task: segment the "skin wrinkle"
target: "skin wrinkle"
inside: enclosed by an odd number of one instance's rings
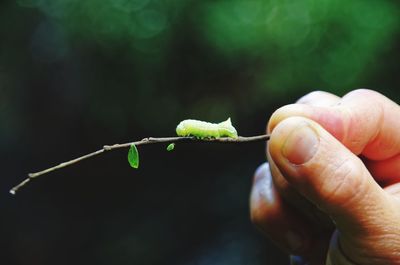
[[[385,259],[378,258],[382,250],[389,249],[394,246],[400,245],[400,234],[399,227],[396,225],[390,226],[390,220],[394,220],[390,217],[386,220],[387,215],[385,211],[381,213],[377,212],[375,216],[379,216],[379,222],[367,222],[367,216],[363,219],[359,220],[363,227],[365,232],[361,233],[355,241],[354,233],[349,239],[343,234],[341,239],[344,247],[346,245],[351,245],[353,250],[352,256],[362,258],[358,260],[359,264],[394,264],[389,261],[399,261],[400,257],[395,250],[389,258],[387,255]]]
[[[393,229],[389,231],[386,231],[385,235],[383,237],[382,235],[375,238],[377,239],[375,239],[370,240],[374,242],[373,247],[374,251],[375,250],[372,254],[374,254],[375,255],[371,255],[369,252],[371,258],[378,260],[383,261],[383,259],[379,257],[380,253],[379,249],[392,249],[391,257],[388,257],[384,259],[387,260],[395,260],[399,261],[400,259],[400,252],[398,249],[394,248],[400,244],[399,237],[399,235],[393,233]],[[388,230],[388,228],[384,229]]]
[[[337,198],[338,196],[337,192],[338,193],[345,184],[347,184],[347,178],[352,175],[353,171],[349,166],[348,168],[349,159],[346,159],[340,163],[333,171],[336,171],[332,172],[332,170],[327,168],[323,171],[331,171],[333,174],[338,171],[342,169],[341,168],[345,166],[347,170],[345,174],[340,174],[340,178],[341,178],[338,184],[333,189],[329,188],[326,188],[326,186],[331,186],[332,184],[332,180],[331,180],[329,175],[323,177],[324,181],[321,184],[321,195],[326,194],[328,195],[320,196],[318,197],[322,197],[324,202],[328,202],[328,204],[334,204],[331,202],[336,201],[332,198]],[[320,174],[324,176],[324,173]],[[327,184],[328,180],[330,182]],[[337,178],[335,178],[336,182]]]
[[[371,192],[367,191],[360,191],[355,194],[355,196],[346,201],[341,206],[346,209],[350,207],[359,212],[363,212],[376,213],[371,215],[365,214],[358,217],[359,226],[357,230],[353,229],[353,233],[354,232],[358,231],[362,233],[371,231],[376,229],[376,223],[372,218],[371,220],[370,216],[380,215],[378,214],[383,210],[375,207],[369,203],[365,203],[362,201],[371,201],[371,199],[375,199],[376,197],[371,198]],[[368,187],[370,186],[366,183],[369,178],[367,177],[361,177],[362,181],[359,186]],[[357,201],[357,204],[364,207],[356,209],[352,207],[347,206],[351,204],[355,201]],[[337,220],[341,220],[341,215],[332,216]],[[371,224],[374,224],[374,227],[371,227]]]
[[[350,240],[353,246],[351,255],[354,259],[353,260],[357,259],[357,262],[352,261],[356,264],[374,265],[375,264],[394,264],[393,261],[400,261],[400,254],[398,250],[393,250],[390,256],[381,257],[381,250],[392,249],[399,244],[398,239],[398,235],[395,239],[395,235],[391,235],[393,231],[390,231],[384,235],[374,236],[369,236],[363,240],[361,239],[357,242]],[[346,242],[349,241],[343,234],[339,238],[338,244],[341,248],[341,253],[345,256],[350,260],[348,253],[346,253]],[[365,242],[370,243],[368,247],[367,247]]]
[[[389,261],[398,261],[400,257],[396,251],[392,253],[391,257],[379,258],[381,251],[392,247],[389,246],[397,246],[400,244],[399,240],[400,236],[398,234],[394,234],[393,231],[398,230],[398,227],[388,227],[382,224],[381,226],[379,223],[377,227],[376,222],[374,226],[370,225],[362,225],[365,226],[364,231],[369,232],[378,231],[378,235],[376,236],[369,233],[361,233],[356,242],[354,239],[354,234],[348,239],[343,233],[340,238],[342,246],[351,245],[352,247],[352,256],[359,262],[355,264],[394,264]],[[348,257],[349,255],[342,250],[343,254]],[[350,249],[345,247],[342,249]],[[366,245],[370,245],[369,247]]]
[[[389,229],[391,222],[392,218],[391,213],[389,216],[387,210],[392,205],[388,204],[390,205],[384,208],[378,207],[380,208],[372,207],[374,206],[369,207],[367,211],[374,211],[376,212],[375,217],[380,219],[377,221],[371,223],[369,220],[369,216],[365,214],[364,218],[359,218],[360,222],[364,227],[365,225],[365,229],[368,233],[368,237],[375,236],[381,236],[383,231],[385,236],[390,234],[391,233],[398,231],[399,229],[397,225]],[[374,235],[376,231],[377,235]],[[366,199],[368,200],[368,195]]]

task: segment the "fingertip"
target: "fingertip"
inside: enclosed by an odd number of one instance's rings
[[[297,116],[307,117],[311,117],[313,115],[313,111],[312,107],[307,105],[301,104],[290,104],[282,107],[276,110],[271,116],[267,126],[267,133],[271,133],[280,122],[290,117]]]

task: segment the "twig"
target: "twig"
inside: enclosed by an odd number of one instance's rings
[[[117,149],[130,147],[132,145],[136,146],[150,144],[180,142],[197,142],[230,143],[245,143],[250,142],[265,141],[269,139],[269,135],[260,135],[256,136],[244,137],[240,136],[237,138],[206,138],[202,139],[194,137],[169,137],[155,138],[151,137],[142,139],[143,140],[128,143],[108,145],[104,145],[102,149],[96,151],[82,156],[59,164],[41,171],[33,173],[29,173],[27,178],[17,185],[10,190],[11,194],[15,195],[18,190],[27,184],[32,180],[40,176],[62,168],[72,165],[81,161],[100,154],[104,153],[105,151],[109,151]]]

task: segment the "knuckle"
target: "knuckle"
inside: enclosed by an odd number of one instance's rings
[[[309,93],[308,93],[297,100],[296,103],[302,103],[312,101],[312,100],[320,98],[320,97],[325,95],[329,93],[326,92],[321,90],[316,90]]]
[[[381,94],[373,90],[365,88],[358,88],[360,89],[356,89],[350,92],[345,95],[346,97],[350,96],[355,97],[375,97]]]
[[[346,158],[338,163],[334,163],[326,168],[322,174],[323,180],[320,191],[320,194],[324,201],[331,205],[341,204],[349,202],[355,198],[361,191],[363,187],[363,171],[359,163],[354,163],[354,160],[350,158]]]
[[[366,89],[357,89],[347,94],[344,98],[347,103],[340,106],[340,110],[347,121],[346,128],[345,137],[342,142],[348,148],[354,153],[358,155],[378,136],[384,119],[383,97],[384,96],[375,91]]]
[[[307,94],[299,99],[296,103],[306,105],[322,107],[334,106],[335,105],[340,101],[340,97],[331,93],[323,91],[318,90]]]

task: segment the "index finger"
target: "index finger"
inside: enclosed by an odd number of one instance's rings
[[[268,131],[270,132],[283,120],[289,117],[296,116],[300,116],[314,120],[323,127],[355,154],[362,154],[366,157],[373,160],[383,160],[394,156],[400,153],[400,107],[395,103],[379,93],[371,90],[363,89],[359,89],[346,94],[335,106],[322,106],[299,104],[294,104],[285,106],[279,109],[272,115],[268,125]]]

